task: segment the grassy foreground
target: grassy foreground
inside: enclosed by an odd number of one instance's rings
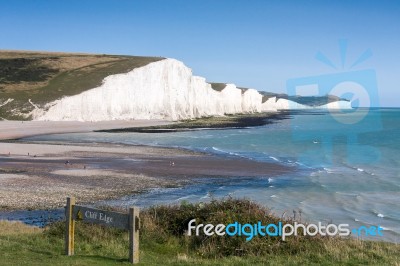
[[[141,232],[140,239],[141,265],[332,265],[336,264],[345,265],[400,265],[398,261],[400,252],[400,247],[395,244],[323,237],[291,237],[284,243],[279,238],[257,237],[247,243],[242,237],[190,237],[185,235],[188,221],[196,217],[198,222],[227,223],[236,220],[244,222],[254,222],[259,220],[274,223],[280,219],[275,217],[266,209],[246,200],[227,199],[223,201],[216,201],[206,204],[183,204],[179,206],[168,206],[154,207],[141,212]],[[128,236],[126,232],[77,222],[75,237],[75,256],[69,257],[63,255],[63,241],[64,223],[60,222],[43,229],[39,229],[12,222],[0,222],[0,265],[128,265]]]

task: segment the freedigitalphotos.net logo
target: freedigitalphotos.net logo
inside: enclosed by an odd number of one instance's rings
[[[333,224],[324,225],[320,222],[317,224],[304,224],[295,222],[292,224],[279,222],[276,224],[272,223],[268,224],[264,224],[260,221],[251,225],[250,223],[243,224],[236,222],[225,225],[226,224],[219,224],[215,225],[211,224],[196,224],[196,219],[192,219],[188,224],[188,236],[199,236],[202,234],[207,236],[211,236],[215,235],[220,236],[234,236],[245,237],[246,241],[250,241],[255,237],[281,237],[284,242],[288,236],[314,236],[318,235],[323,236],[348,236],[352,234],[356,236],[383,236],[383,228],[379,226],[369,226],[371,227],[361,226],[357,228],[350,229],[349,224],[341,224],[337,225]]]
[[[380,151],[371,146],[359,145],[358,137],[361,133],[381,131],[382,124],[378,108],[371,112],[371,108],[380,107],[376,73],[375,69],[364,69],[354,70],[359,67],[372,56],[372,52],[369,48],[363,52],[353,61],[347,60],[348,42],[345,40],[339,40],[340,63],[336,63],[327,56],[321,52],[316,53],[316,59],[335,71],[330,74],[293,78],[286,81],[287,95],[318,96],[322,98],[326,97],[326,103],[329,114],[326,123],[330,119],[330,125],[335,125],[336,130],[318,129],[311,133],[300,129],[304,127],[304,122],[301,117],[294,116],[290,121],[292,130],[292,142],[308,143],[312,142],[321,144],[321,150],[304,150],[302,155],[306,158],[310,155],[322,152],[327,159],[327,163],[332,162],[336,142],[335,139],[341,138],[345,138],[348,144],[346,154],[343,159],[348,163],[371,163],[380,159]],[[348,104],[344,101],[332,102],[328,95],[332,95],[349,100]],[[360,156],[358,154],[370,154],[369,158]],[[291,102],[289,102],[289,110],[291,107]]]

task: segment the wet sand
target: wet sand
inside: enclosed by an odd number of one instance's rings
[[[0,140],[8,140],[40,135],[63,133],[67,133],[90,132],[96,130],[106,130],[118,128],[133,127],[143,127],[167,125],[175,122],[163,120],[126,120],[120,121],[117,120],[113,121],[91,122],[47,121],[0,121]]]

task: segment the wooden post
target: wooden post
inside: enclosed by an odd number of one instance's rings
[[[73,218],[73,207],[75,204],[75,198],[73,197],[69,197],[67,198],[66,213],[66,220],[65,249],[65,255],[70,256],[74,255],[74,234],[75,222]]]
[[[131,207],[129,210],[129,262],[133,264],[138,263],[139,261],[139,233],[140,223],[139,212],[139,208],[135,207]]]

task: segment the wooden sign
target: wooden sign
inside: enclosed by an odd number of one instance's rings
[[[116,212],[104,211],[96,209],[80,206],[74,205],[72,212],[74,221],[81,221],[90,223],[101,224],[109,227],[113,227],[126,230],[129,230],[129,216],[126,214]]]
[[[67,198],[66,215],[66,227],[65,250],[67,256],[74,255],[74,237],[75,221],[80,221],[88,223],[99,224],[110,227],[118,228],[129,231],[129,261],[132,263],[139,263],[139,226],[140,228],[139,210],[136,206],[129,209],[129,214],[107,211],[75,205],[75,198]]]

